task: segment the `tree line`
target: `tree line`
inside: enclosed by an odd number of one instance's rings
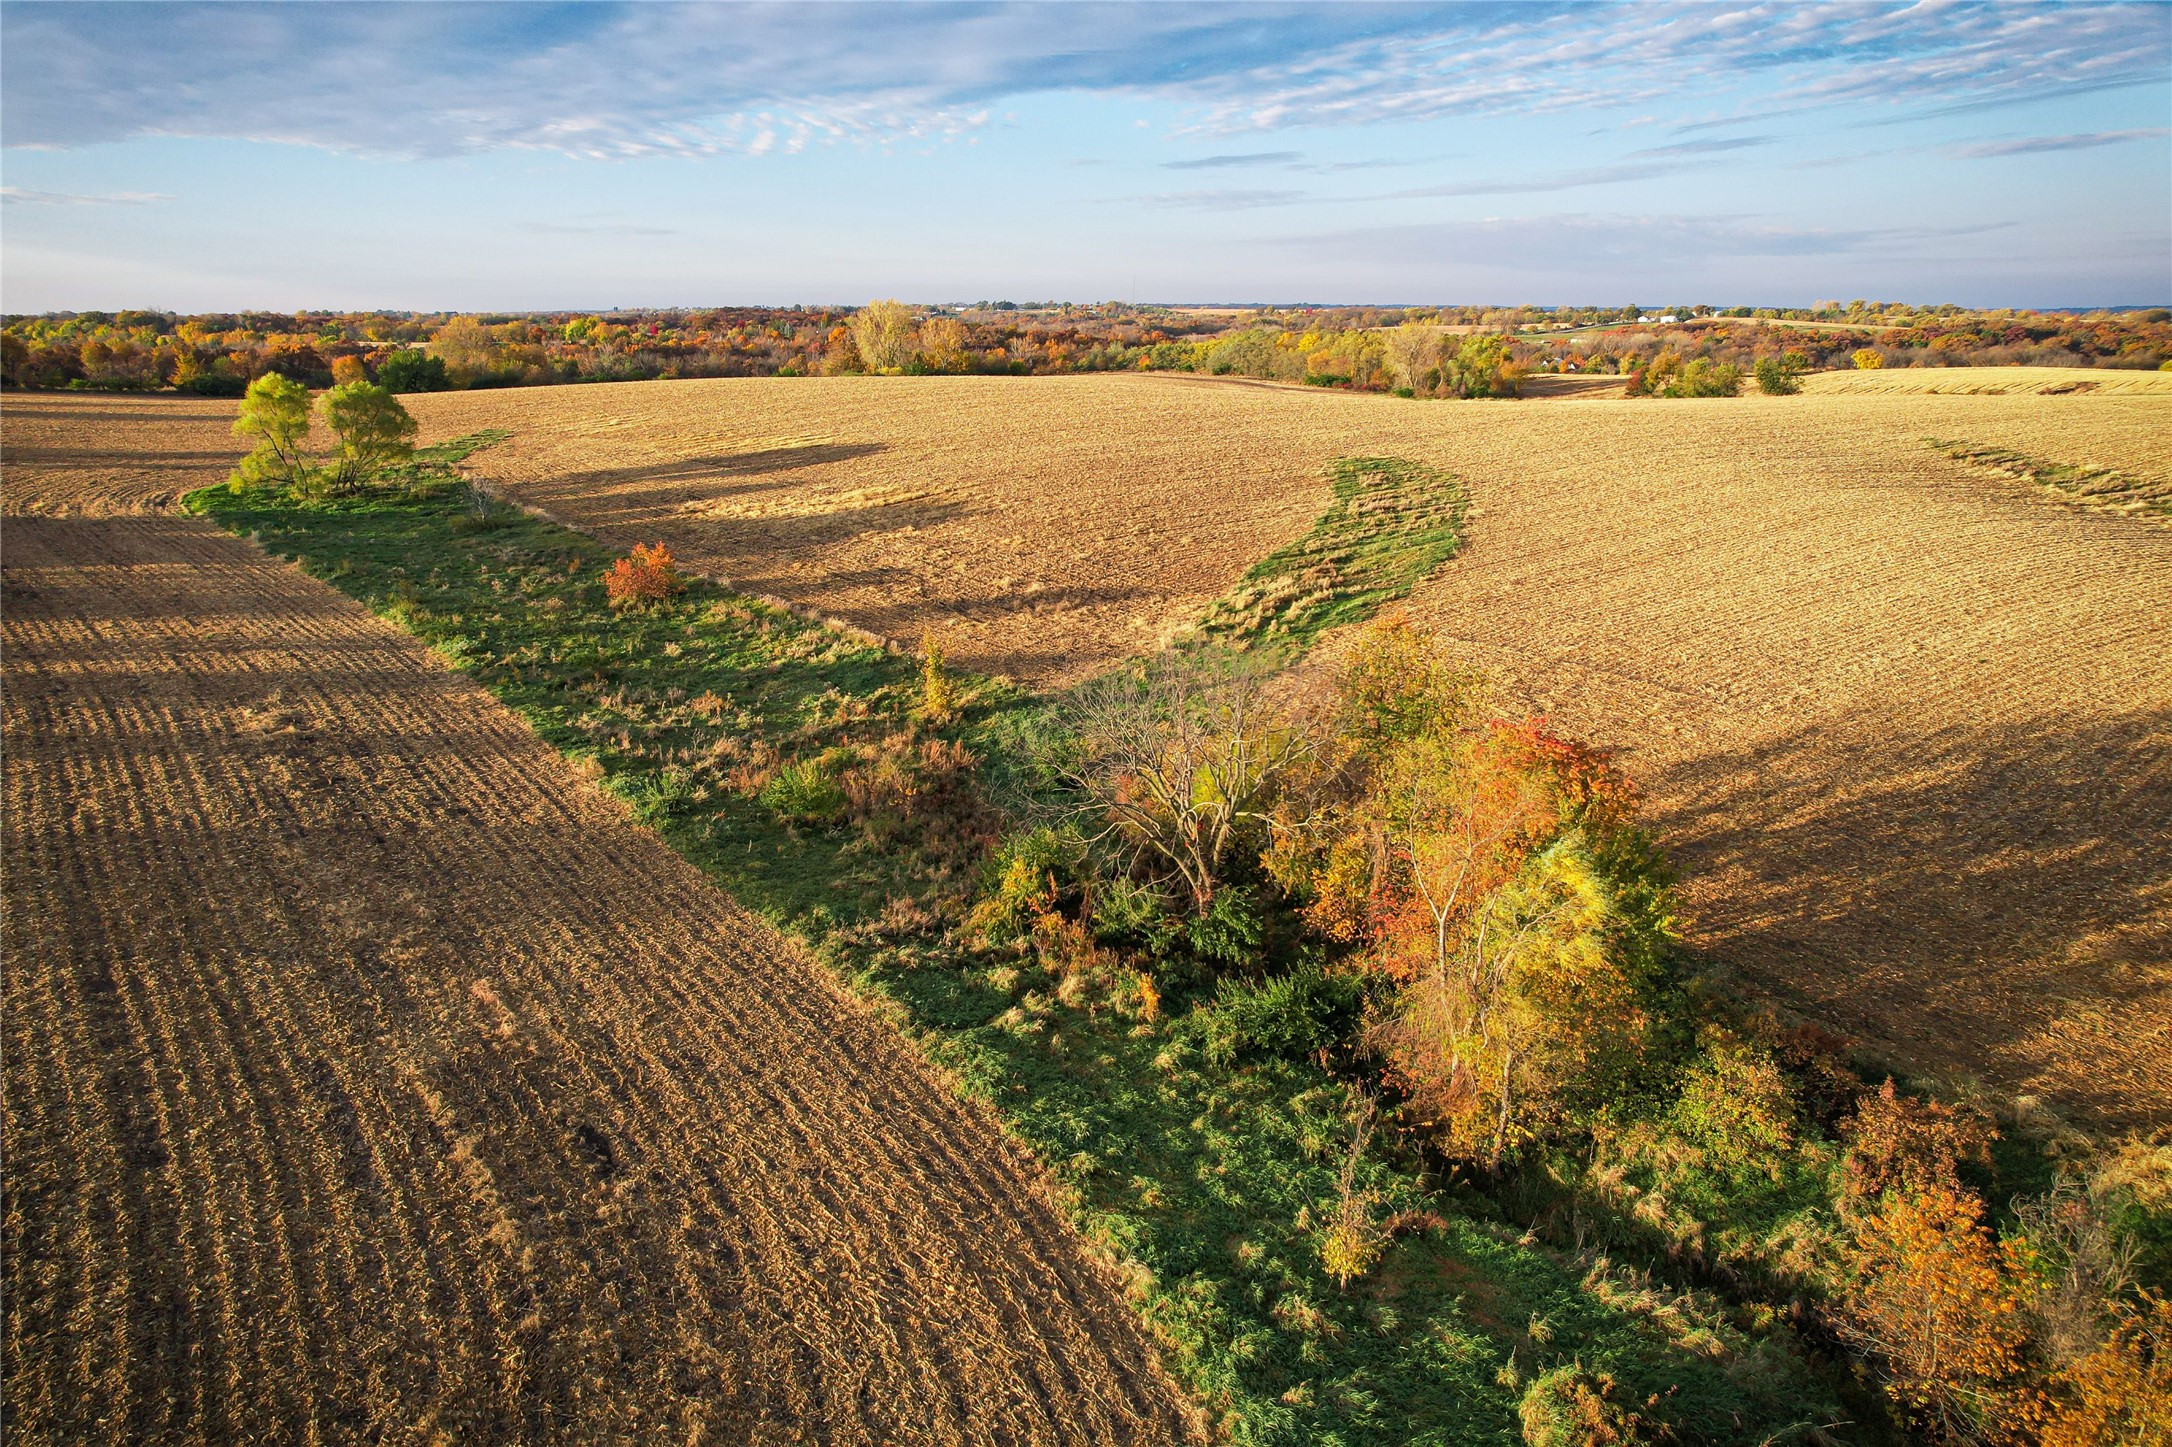
[[[1760,361],[1794,354],[1802,370],[1847,365],[1868,349],[1886,366],[2025,364],[2157,368],[2172,357],[2172,329],[2165,311],[2072,314],[1839,304],[1796,313],[1687,306],[1656,314],[1645,308],[1269,308],[1217,311],[1119,304],[916,308],[881,300],[858,308],[740,308],[506,315],[340,313],[176,315],[138,310],[8,318],[0,333],[0,381],[11,387],[240,395],[255,378],[274,373],[313,388],[369,379],[395,392],[696,377],[1178,370],[1426,396],[1511,396],[1527,374],[1644,372],[1665,354],[1750,376]]]

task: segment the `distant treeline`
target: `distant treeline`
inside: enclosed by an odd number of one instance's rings
[[[1178,370],[1420,394],[1503,395],[1529,372],[1640,373],[1663,354],[1742,369],[1791,353],[1800,368],[1844,366],[1869,349],[1888,366],[2009,364],[2159,368],[2172,356],[2172,319],[2166,311],[2072,313],[1921,308],[1861,301],[1807,309],[1619,308],[1173,308],[1121,304],[915,308],[884,301],[857,308],[742,308],[480,315],[322,312],[182,315],[138,310],[9,317],[0,331],[0,376],[7,386],[238,395],[252,379],[273,372],[314,387],[367,378],[402,391],[697,377],[789,376],[862,372],[1020,374]]]

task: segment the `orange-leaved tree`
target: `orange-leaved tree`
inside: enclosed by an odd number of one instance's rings
[[[1890,1192],[1916,1193],[1932,1188],[1961,1190],[1958,1167],[1964,1160],[1987,1165],[1996,1131],[1980,1116],[1937,1102],[1898,1094],[1890,1077],[1878,1091],[1860,1097],[1854,1116],[1841,1127],[1847,1150],[1842,1161],[1840,1204],[1844,1213],[1870,1210]]]
[[[1667,923],[1665,884],[1655,859],[1632,826],[1634,791],[1603,755],[1558,737],[1541,719],[1475,725],[1469,680],[1437,667],[1432,639],[1393,620],[1359,641],[1340,675],[1336,711],[1344,745],[1335,755],[1346,796],[1299,827],[1286,821],[1266,863],[1279,881],[1303,897],[1306,921],[1330,939],[1360,945],[1359,964],[1396,982],[1395,1002],[1368,1029],[1368,1041],[1445,1152],[1497,1168],[1506,1154],[1549,1129],[1576,1099],[1636,1057],[1647,1026],[1641,991]]]
[[[608,601],[615,607],[643,606],[668,600],[684,588],[684,580],[678,571],[675,559],[663,542],[634,546],[629,557],[618,559],[604,579]]]
[[[2055,1375],[2038,1411],[2037,1434],[2041,1447],[2165,1447],[2172,1442],[2172,1299],[2144,1290],[2136,1302],[2116,1305],[2112,1332],[2100,1346]]]
[[[1848,1255],[1849,1282],[1840,1326],[1846,1336],[1877,1354],[1888,1394],[1922,1426],[1942,1438],[1957,1441],[2001,1440],[2013,1434],[2031,1332],[2030,1309],[2033,1277],[2024,1247],[1995,1239],[1983,1222],[1985,1205],[1975,1194],[1943,1184],[1891,1190],[1862,1222]]]

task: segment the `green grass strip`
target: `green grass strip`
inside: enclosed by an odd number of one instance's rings
[[[1250,568],[1229,594],[1209,607],[1194,630],[1198,637],[1231,643],[1277,645],[1301,652],[1329,629],[1370,618],[1388,604],[1403,598],[1459,551],[1468,500],[1463,484],[1451,473],[1403,458],[1340,458],[1330,466],[1333,501],[1307,533]]]
[[[1925,438],[1926,445],[1951,458],[2047,489],[2067,501],[2126,514],[2172,520],[2172,480],[2149,480],[2107,468],[2049,460],[2024,453],[1963,442]]]
[[[871,743],[906,727],[916,698],[917,664],[706,582],[647,612],[609,609],[600,579],[613,553],[586,536],[508,508],[479,510],[444,462],[472,437],[422,460],[400,485],[305,506],[263,489],[199,491],[188,504],[376,610],[491,691],[567,757],[586,762],[647,826],[746,906],[799,939],[872,1000],[1049,1167],[1083,1232],[1115,1254],[1172,1369],[1234,1443],[1345,1447],[1506,1447],[1524,1440],[1517,1408],[1537,1373],[1572,1361],[1616,1377],[1621,1395],[1666,1417],[1687,1440],[1759,1442],[1834,1417],[1838,1396],[1783,1325],[1657,1290],[1620,1291],[1621,1261],[1606,1267],[1538,1245],[1482,1194],[1446,1190],[1374,1151],[1356,1180],[1388,1212],[1436,1212],[1438,1224],[1399,1236],[1374,1271],[1339,1292],[1317,1256],[1348,1138],[1349,1087],[1309,1061],[1210,1067],[1188,1043],[1177,999],[1159,1022],[1055,999],[1050,976],[1025,957],[968,952],[933,929],[898,926],[897,901],[935,900],[960,882],[927,847],[850,827],[816,828],[781,817],[733,775],[753,750],[795,760]],[[964,677],[962,717],[946,731],[987,756],[1034,699],[1006,685]]]

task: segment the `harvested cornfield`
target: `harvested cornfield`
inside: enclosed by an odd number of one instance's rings
[[[474,685],[333,591],[192,519],[10,517],[5,562],[5,1402],[10,1439],[28,1442],[271,1442],[1162,1443],[1184,1438],[1178,1407],[1131,1315],[1014,1152],[816,964],[733,906]]]
[[[2050,1095],[2110,1122],[2163,1120],[2172,1091],[2172,663],[2172,530],[2047,500],[2044,489],[1941,454],[1929,438],[2162,481],[2172,470],[2172,399],[2155,395],[1812,395],[1731,400],[1433,403],[1171,376],[692,381],[416,398],[429,436],[510,430],[471,470],[514,495],[620,544],[660,538],[705,570],[903,641],[931,631],[957,661],[1046,683],[1075,679],[1175,634],[1328,507],[1334,458],[1399,456],[1453,473],[1470,492],[1466,551],[1410,600],[1461,657],[1499,672],[1510,699],[1624,751],[1691,878],[1692,936],[1770,995],[1858,1033],[1904,1060]]]
[[[238,407],[236,401],[165,395],[10,393],[0,405],[0,503],[10,514],[113,514],[163,510],[187,492],[225,479],[247,447],[231,431]]]
[[[2172,396],[2172,373],[2110,368],[1976,367],[1906,367],[1822,372],[1802,379],[1805,391],[1817,395],[2041,395]]]

